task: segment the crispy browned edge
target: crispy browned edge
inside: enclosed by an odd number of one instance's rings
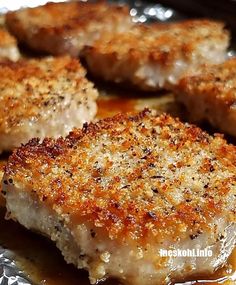
[[[95,221],[97,218],[104,222],[104,227],[112,238],[122,238],[133,234],[136,230],[136,225],[132,223],[133,219],[137,221],[141,227],[141,231],[135,239],[144,241],[147,234],[146,223],[152,222],[159,231],[158,239],[164,239],[167,232],[171,236],[177,237],[184,234],[181,230],[181,224],[186,225],[194,232],[201,231],[208,228],[206,221],[213,215],[217,215],[222,212],[221,206],[213,202],[210,197],[206,196],[206,205],[203,212],[199,212],[195,210],[194,205],[188,205],[188,203],[181,204],[175,214],[167,217],[161,213],[157,220],[155,215],[151,215],[145,208],[139,210],[138,214],[135,210],[135,206],[131,200],[129,205],[130,209],[129,218],[129,222],[127,219],[127,214],[125,210],[117,213],[124,226],[122,233],[117,233],[113,223],[114,216],[115,204],[111,201],[108,208],[97,210],[93,202],[82,207],[77,200],[73,205],[77,212],[73,213],[72,219],[75,223],[80,218],[82,211],[89,221]],[[66,155],[67,150],[74,147],[83,137],[92,138],[98,135],[100,131],[111,130],[117,123],[132,122],[138,122],[151,114],[149,110],[145,110],[135,115],[129,115],[119,114],[112,118],[107,118],[96,123],[84,124],[83,129],[71,132],[65,139],[61,138],[55,140],[47,138],[41,143],[36,139],[32,139],[29,143],[14,151],[9,160],[5,170],[6,175],[13,184],[14,176],[21,168],[27,167],[27,159],[38,162],[40,157],[43,157],[44,161],[50,161],[61,155]],[[184,139],[191,142],[196,142],[200,143],[204,146],[211,145],[213,138],[195,126],[191,125],[185,130],[183,125],[178,119],[174,119],[167,115],[162,115],[158,118],[160,126],[170,125],[174,125],[184,131]],[[223,160],[225,167],[233,168],[236,162],[236,147],[232,145],[228,145],[220,135],[215,136],[217,147],[213,146],[218,159]],[[54,206],[62,210],[62,212],[69,213],[72,208],[67,207],[62,188],[58,194],[59,196],[52,198],[49,190],[44,190],[37,194],[40,201],[49,205]],[[227,185],[233,182],[232,177],[222,182],[224,186],[217,195],[226,195],[229,189]],[[165,229],[163,229],[162,224],[165,220]],[[102,218],[97,216],[99,213],[103,215]],[[90,209],[95,209],[92,215]],[[205,165],[205,172],[209,167]],[[107,221],[106,217],[110,217]]]

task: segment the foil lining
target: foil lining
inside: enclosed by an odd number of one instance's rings
[[[124,0],[120,1],[109,1],[118,3],[122,4],[127,2],[131,8],[130,13],[133,17],[135,22],[141,23],[158,21],[161,22],[167,22],[171,21],[182,20],[188,18],[186,15],[179,12],[172,8],[155,3],[157,2],[150,3],[150,1],[127,1]],[[20,270],[14,260],[14,253],[11,251],[0,246],[0,285],[35,285],[26,275],[22,270]],[[13,11],[25,7],[35,7],[41,5],[43,5],[49,1],[45,0],[36,0],[38,1],[27,0],[17,1],[1,0],[0,5],[0,14],[4,14],[8,11]],[[231,57],[236,56],[236,52],[234,49],[230,49],[227,56]],[[52,2],[66,2],[61,0],[49,0]]]
[[[11,251],[0,246],[0,285],[34,285],[17,266],[15,262],[14,261],[14,253]]]

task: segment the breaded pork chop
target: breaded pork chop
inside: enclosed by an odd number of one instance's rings
[[[197,122],[206,120],[215,127],[222,131],[236,137],[236,58],[233,58],[222,64],[204,68],[199,75],[189,76],[182,79],[174,90],[176,94],[176,98],[184,104],[187,108],[190,120]]]
[[[92,120],[96,113],[96,99],[98,95],[92,84],[85,77],[85,71],[80,62],[75,59],[65,56],[66,57],[55,58],[49,57],[49,58],[34,60],[21,60],[16,63],[8,62],[0,62],[0,152],[11,150],[15,147],[27,142],[34,137],[44,138],[47,136],[58,137],[62,135],[66,135],[76,126],[81,127],[83,123]]]
[[[86,268],[89,272],[91,284],[110,276],[120,278],[126,284],[144,285],[165,284],[172,280],[179,280],[195,274],[210,274],[224,263],[234,247],[236,236],[236,147],[227,144],[221,137],[212,137],[195,127],[188,124],[184,124],[166,115],[158,116],[146,110],[136,115],[120,115],[100,121],[96,124],[85,124],[82,130],[74,130],[68,137],[55,140],[46,138],[42,144],[36,138],[14,152],[8,162],[3,180],[3,191],[6,195],[8,214],[27,228],[36,230],[49,237],[56,243],[68,263],[73,263],[79,268]],[[160,249],[198,249],[212,250],[212,256],[199,258],[193,257],[160,257]]]
[[[195,71],[201,64],[210,63],[219,63],[225,60],[226,52],[229,42],[229,35],[222,23],[206,20],[191,20],[178,23],[156,24],[145,26],[140,25],[118,36],[111,33],[107,33],[91,45],[85,48],[83,54],[85,58],[89,69],[91,73],[106,80],[117,82],[128,82],[144,90],[155,90],[175,84],[183,74],[188,71]]]
[[[14,37],[8,33],[5,29],[1,28],[0,29],[0,60],[4,59],[8,59],[13,61],[17,61],[19,59],[20,55],[17,45],[17,43]]]
[[[86,44],[90,44],[102,34],[108,31],[114,33],[123,31],[130,28],[132,22],[128,7],[115,5],[110,5],[104,2],[96,3],[88,3],[75,1],[64,3],[49,3],[41,7],[23,9],[15,12],[9,12],[6,16],[6,24],[10,31],[16,36],[18,40],[34,50],[39,51],[46,52],[54,55],[58,55],[68,53],[73,56],[78,56],[82,47]]]

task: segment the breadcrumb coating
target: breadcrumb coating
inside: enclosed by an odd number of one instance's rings
[[[208,276],[225,263],[235,245],[236,233],[236,146],[228,145],[220,136],[212,137],[192,125],[185,124],[167,115],[158,116],[147,109],[138,114],[121,115],[84,125],[83,129],[76,129],[65,138],[54,139],[46,139],[41,143],[36,139],[16,150],[10,158],[6,167],[2,185],[6,196],[8,216],[18,221],[28,229],[33,229],[50,237],[61,251],[66,261],[89,271],[90,282],[94,284],[108,277],[118,278],[125,284],[149,285],[168,284],[172,281],[181,281],[197,274]],[[164,257],[159,253],[161,249],[171,250],[202,249],[211,250],[212,255],[199,258],[178,256]]]
[[[20,57],[20,53],[18,49],[16,39],[5,30],[6,29],[0,28],[0,60],[8,59],[13,61],[17,61]]]
[[[177,23],[171,23],[146,25],[139,25],[121,34],[117,35],[113,33],[106,33],[100,38],[92,44],[85,48],[82,54],[85,58],[90,72],[96,76],[103,79],[116,82],[127,82],[141,89],[148,90],[157,90],[161,88],[168,88],[174,84],[187,72],[195,72],[202,63],[219,63],[225,60],[226,56],[226,51],[229,44],[229,33],[224,28],[224,23],[207,20],[189,20]]]
[[[199,74],[185,77],[179,82],[178,86],[174,90],[177,99],[183,103],[187,108],[189,115],[189,119],[194,122],[208,121],[213,126],[222,132],[224,132],[233,136],[236,136],[236,58],[232,58],[221,64],[205,67],[199,71]]]
[[[166,236],[175,238],[204,231],[210,231],[212,226],[212,218],[219,215],[225,215],[230,221],[235,221],[235,168],[236,156],[235,147],[227,144],[221,137],[211,137],[196,127],[182,123],[166,115],[159,117],[154,116],[147,110],[135,116],[118,115],[113,118],[106,119],[95,124],[84,125],[83,130],[75,130],[65,139],[61,138],[57,140],[47,139],[41,144],[36,138],[14,152],[9,161],[6,172],[9,178],[24,184],[26,189],[33,189],[40,200],[60,213],[69,214],[72,223],[84,219],[107,231],[111,239],[138,239],[145,240],[148,236],[153,238],[157,241],[164,240]]]
[[[78,60],[66,56],[57,58],[50,57],[42,59],[22,60],[15,63],[7,61],[0,63],[0,144],[0,151],[9,150],[34,137],[43,138],[47,136],[57,137],[61,135],[66,135],[76,126],[81,127],[83,123],[92,119],[96,112],[96,105],[95,101],[98,95],[92,84],[85,77],[86,72]]]
[[[54,55],[69,54],[73,56],[78,56],[81,50],[86,44],[90,44],[102,34],[109,31],[114,33],[127,30],[132,24],[131,17],[127,6],[112,5],[104,2],[96,3],[87,3],[80,1],[57,3],[47,3],[46,5],[34,8],[28,8],[13,12],[6,13],[6,23],[8,28],[17,38],[20,42],[37,51],[46,52]]]

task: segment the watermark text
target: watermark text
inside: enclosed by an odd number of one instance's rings
[[[162,249],[159,250],[159,255],[162,257],[212,257],[213,253],[212,250],[206,248],[204,249],[176,249],[172,250]]]

